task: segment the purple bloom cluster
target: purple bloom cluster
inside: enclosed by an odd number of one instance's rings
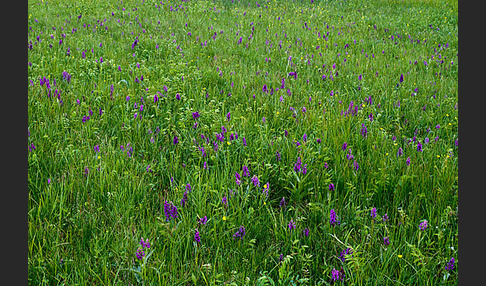
[[[397,157],[398,157],[402,155],[403,155],[403,149],[400,147],[397,152]]]
[[[177,207],[171,202],[164,201],[164,211],[166,219],[167,222],[178,217],[178,214]]]
[[[428,222],[429,221],[425,220],[419,224],[419,229],[422,231],[426,230],[428,226]]]
[[[195,229],[195,231],[194,240],[199,243],[201,240],[200,235],[198,229]]]
[[[63,71],[62,75],[63,79],[64,80],[65,80],[69,83],[71,79],[71,75],[66,71]]]
[[[371,216],[373,219],[376,218],[377,214],[377,210],[376,207],[373,207],[371,211]]]
[[[257,176],[255,175],[254,175],[251,180],[252,180],[253,183],[255,187],[258,186],[260,186],[260,182]]]
[[[200,224],[205,225],[207,222],[207,216],[203,216],[205,217],[200,218],[198,222]]]
[[[243,176],[245,177],[249,177],[250,175],[248,167],[245,165],[243,167]]]
[[[388,220],[388,216],[386,213],[382,216],[383,222],[386,222]]]
[[[31,145],[28,147],[29,151],[29,152],[35,150],[36,148],[34,144],[32,142]]]
[[[387,246],[390,244],[388,236],[387,236],[383,238],[384,245]]]
[[[347,248],[342,251],[341,252],[339,258],[342,262],[345,262],[345,255],[349,255],[353,253],[352,249],[351,248]]]
[[[367,135],[368,131],[367,128],[363,122],[361,130],[361,134],[363,137],[367,137]]]
[[[446,268],[444,269],[449,271],[454,269],[455,258],[454,260],[453,256],[449,261],[445,267]]]
[[[268,198],[270,188],[269,187],[269,182],[268,182],[264,185],[263,194]]]
[[[335,187],[333,183],[330,183],[329,185],[329,189],[330,191],[334,191],[335,189]]]
[[[142,237],[140,242],[139,243],[141,246],[141,248],[139,247],[136,252],[136,255],[137,259],[142,260],[145,255],[145,248],[147,248],[147,249],[151,247],[148,239],[144,240],[144,238]]]
[[[341,267],[341,270],[337,270],[333,268],[332,272],[331,270],[332,279],[333,281],[337,281],[339,280],[343,281],[345,276],[344,271]]]
[[[246,232],[245,227],[241,225],[237,232],[233,234],[233,240],[237,239],[235,238],[241,238],[239,239],[243,240],[243,236],[244,238]]]
[[[136,255],[137,259],[142,260],[145,255],[145,251],[141,248],[138,248],[136,252]]]
[[[330,223],[332,226],[339,225],[340,223],[336,214],[333,208],[332,210],[331,208],[330,213]]]
[[[294,221],[292,220],[294,219],[291,219],[288,224],[289,230],[295,229],[296,227],[296,225]]]
[[[309,229],[306,227],[303,232],[304,236],[307,236],[305,237],[309,236]]]
[[[347,146],[348,146],[347,142],[344,142],[342,146],[342,149],[343,151],[346,150]]]
[[[183,198],[181,200],[181,206],[184,207],[186,206],[187,198],[187,192],[186,190],[183,194]]]

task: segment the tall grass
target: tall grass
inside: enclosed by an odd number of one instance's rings
[[[29,1],[28,36],[29,43],[28,92],[28,185],[29,189],[28,276],[30,284],[160,285],[259,285],[280,284],[328,285],[332,284],[373,285],[448,285],[457,283],[458,226],[457,221],[458,124],[457,67],[457,1],[205,1],[47,1]],[[177,218],[167,219],[164,205],[170,202],[177,207]],[[331,209],[336,212],[338,223],[330,224]],[[141,247],[140,238],[149,239],[150,248]],[[453,270],[445,269],[451,258],[456,258]],[[233,237],[243,225],[245,236]],[[146,250],[141,260],[136,255],[137,249]],[[249,168],[249,176],[244,176],[243,165]],[[427,220],[427,229],[418,227]],[[197,229],[201,241],[194,240]],[[339,257],[347,248],[349,255]],[[208,223],[199,222],[206,215]],[[188,200],[182,205],[185,192]]]

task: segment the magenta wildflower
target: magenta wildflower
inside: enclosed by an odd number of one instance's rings
[[[263,192],[268,199],[269,186],[269,182],[267,182],[264,186]]]
[[[397,156],[398,157],[400,156],[403,155],[403,149],[401,147],[398,149]]]
[[[449,271],[454,269],[455,258],[454,260],[453,256],[449,261],[445,267],[445,270],[449,270]]]
[[[361,130],[361,134],[364,138],[365,137],[367,136],[367,132],[368,132],[367,128],[363,122]]]
[[[237,185],[240,185],[241,183],[241,177],[239,173],[237,172],[235,172],[235,176],[236,178],[235,180]]]
[[[237,239],[235,238],[240,238],[242,240],[246,233],[246,231],[245,227],[241,225],[237,232],[233,234],[233,240]]]
[[[349,255],[353,253],[353,252],[351,248],[347,248],[345,249],[341,252],[339,257],[342,262],[345,262],[345,257],[346,259],[345,255]]]
[[[331,270],[332,278],[333,281],[342,280],[342,277],[340,277],[340,271],[337,270],[333,268],[332,272]]]
[[[371,216],[373,219],[376,218],[377,214],[377,210],[376,207],[373,207],[371,211]]]
[[[255,187],[260,185],[260,183],[258,178],[255,174],[251,179]]]
[[[338,220],[337,216],[333,208],[332,210],[331,208],[330,213],[330,224],[333,226],[338,225],[341,223]]]
[[[344,142],[342,146],[342,150],[346,150],[348,144],[346,143],[348,142]]]
[[[302,158],[298,157],[296,163],[294,165],[294,171],[299,172],[301,171],[301,159]]]
[[[386,213],[382,216],[383,222],[386,222],[388,219],[389,218],[387,214]]]
[[[199,224],[205,225],[207,222],[207,216],[203,216],[205,217],[199,219]]]
[[[142,260],[145,255],[145,253],[143,249],[142,248],[138,248],[136,252],[136,255],[137,259]]]
[[[248,168],[245,164],[243,167],[243,176],[245,177],[249,177],[250,175]]]
[[[185,207],[187,200],[187,192],[186,190],[183,194],[183,198],[181,200],[181,206],[184,207]]]
[[[428,225],[428,221],[426,220],[424,220],[424,221],[420,223],[419,228],[422,232],[423,231],[427,229]]]
[[[143,248],[150,248],[150,246],[149,239],[144,240],[144,238],[142,237],[140,242],[139,243],[142,247]]]
[[[331,191],[335,190],[335,187],[333,183],[330,183],[329,186],[329,190]]]
[[[195,231],[194,240],[199,243],[201,241],[200,237],[199,232],[196,228]]]
[[[289,230],[295,229],[296,227],[296,225],[294,221],[292,220],[294,219],[291,219],[288,224]]]
[[[165,201],[164,204],[164,212],[166,219],[167,222],[174,218],[174,219],[178,217],[178,214],[177,207],[172,204],[172,202],[169,202]]]
[[[384,245],[387,246],[390,244],[388,236],[387,236],[383,238]]]

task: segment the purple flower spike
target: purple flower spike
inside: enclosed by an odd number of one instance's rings
[[[330,223],[333,227],[334,226],[337,224],[339,225],[339,224],[336,213],[335,213],[334,209],[331,209],[330,214]]]
[[[455,258],[454,260],[453,256],[449,261],[445,267],[446,270],[450,270],[449,271],[454,269]]]
[[[250,175],[248,168],[245,164],[243,167],[243,176],[245,177],[249,177]]]
[[[388,246],[390,244],[389,239],[387,236],[383,238],[384,244],[386,246]]]
[[[255,187],[260,185],[260,183],[258,177],[255,175],[254,175],[251,180],[252,180],[253,183]]]
[[[424,221],[420,223],[419,228],[422,232],[423,231],[427,229],[428,225],[428,221],[426,220],[424,220]]]
[[[294,221],[293,220],[292,218],[288,224],[289,230],[295,229],[296,227],[296,225]]]
[[[330,191],[334,191],[335,189],[335,187],[333,183],[330,183],[329,185],[329,189]]]
[[[342,146],[342,150],[346,150],[346,149],[348,145],[345,141]]]
[[[377,214],[377,210],[376,207],[373,207],[371,211],[371,216],[373,219],[376,218]]]

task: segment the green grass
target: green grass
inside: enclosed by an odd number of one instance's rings
[[[118,1],[78,1],[29,1],[28,38],[30,42],[28,76],[28,191],[28,281],[37,285],[226,285],[340,285],[456,285],[458,274],[457,182],[458,178],[457,1],[258,1],[212,1]],[[163,204],[167,201],[178,207],[178,217],[166,222]],[[141,237],[151,241],[142,261],[135,256]],[[344,281],[332,281],[332,269],[345,271]],[[332,227],[329,221],[331,208],[335,210],[341,224]],[[241,225],[247,230],[243,240],[232,238]],[[293,171],[299,156],[307,173]],[[185,207],[180,204],[188,183],[191,187]],[[347,247],[353,252],[344,262],[338,258]],[[444,268],[453,256],[457,262],[451,272]],[[223,125],[227,129],[223,142],[216,141]],[[429,227],[422,232],[418,225],[426,219]],[[243,165],[248,166],[250,177],[243,177]],[[209,219],[205,226],[197,223],[204,215]],[[195,229],[200,232],[201,242],[194,241]],[[241,185],[235,183],[235,173],[241,174]],[[375,220],[370,216],[373,206],[378,210]],[[260,186],[252,184],[253,175],[258,177]],[[289,230],[290,219],[296,223],[296,229]],[[63,79],[63,71],[71,75],[70,81]],[[385,235],[390,239],[388,247],[382,242]],[[368,131],[365,137],[361,134],[363,123]],[[262,191],[269,182],[268,198]],[[49,78],[50,90],[41,81]],[[283,196],[287,205],[279,207]],[[419,141],[423,151],[416,151]],[[172,144],[175,135],[180,143]],[[217,152],[212,141],[218,142]],[[397,156],[400,147],[404,155]]]

